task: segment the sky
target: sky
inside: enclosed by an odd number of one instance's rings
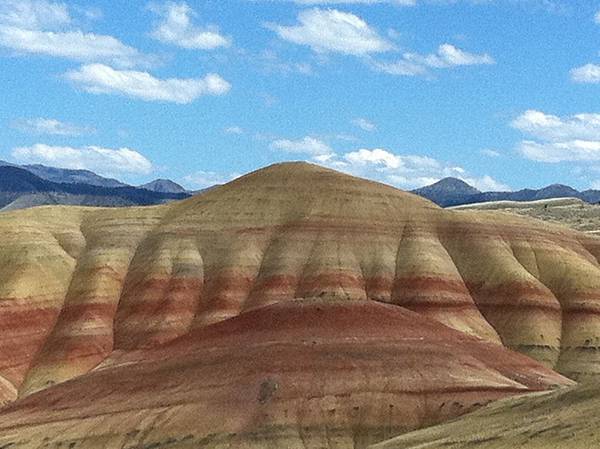
[[[136,185],[157,178],[170,178],[192,190],[223,182],[278,161],[304,160],[409,190],[449,176],[458,177],[483,190],[514,190],[563,182],[580,189],[600,188],[600,0],[195,0],[181,1],[37,0],[0,0],[0,159],[21,164],[36,163],[60,167],[89,169]]]

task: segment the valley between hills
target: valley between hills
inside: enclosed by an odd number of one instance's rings
[[[443,209],[423,197],[307,163],[276,164],[184,200],[143,207],[99,208],[73,206],[44,206],[0,213],[0,401],[0,447],[8,449],[75,448],[353,449],[378,448],[589,448],[599,443],[595,427],[600,367],[600,238],[559,224],[494,210]]]

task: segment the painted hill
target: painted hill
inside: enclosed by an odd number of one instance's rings
[[[57,183],[43,179],[27,170],[13,166],[0,166],[0,209],[10,210],[47,204],[67,204],[101,206],[149,205],[162,203],[170,200],[186,198],[189,194],[181,193],[171,193],[155,192],[130,186],[118,187],[103,187],[95,185],[71,183]]]
[[[537,190],[533,189],[524,189],[512,192],[481,192],[460,179],[450,177],[441,180],[436,183],[411,191],[414,193],[428,199],[441,206],[446,207],[478,203],[505,201],[534,201],[546,199],[561,198],[577,198],[591,204],[596,204],[600,202],[600,191],[596,190],[588,190],[580,192],[569,186],[558,184],[553,184]]]
[[[268,447],[317,449],[336,441],[336,447],[359,448],[406,431],[443,421],[500,397],[565,384],[565,379],[520,355],[453,330],[400,307],[368,301],[314,299],[283,302],[253,310],[232,319],[198,329],[162,349],[118,356],[87,375],[28,397],[3,410],[0,425],[0,445],[16,444],[20,448],[35,448],[49,442],[55,447],[160,447],[165,444],[175,448]]]
[[[84,448],[119,447],[115,441],[140,445],[171,444],[175,447],[263,447],[320,448],[328,441],[354,442],[356,449],[399,432],[455,417],[494,398],[570,384],[550,369],[577,379],[598,378],[599,368],[600,239],[562,227],[497,212],[444,210],[415,195],[304,163],[273,165],[183,201],[147,208],[97,209],[70,207],[46,207],[0,214],[0,326],[0,373],[7,395],[21,398],[0,413],[0,440],[6,444],[22,441],[22,448],[59,442]]]

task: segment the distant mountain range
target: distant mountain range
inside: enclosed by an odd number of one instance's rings
[[[39,165],[27,165],[21,166],[0,161],[0,210],[11,210],[43,205],[59,204],[95,206],[126,206],[159,204],[192,196],[183,187],[169,180],[160,179],[141,186],[131,186],[114,179],[102,177],[88,170],[78,170],[64,169]]]
[[[503,200],[514,201],[531,201],[555,198],[564,198],[568,197],[577,198],[589,203],[595,204],[600,202],[600,190],[591,190],[579,191],[569,186],[559,184],[555,184],[539,189],[524,189],[512,192],[483,192],[463,181],[456,178],[449,177],[441,180],[431,185],[420,188],[411,192],[426,198],[443,207]]]
[[[11,210],[43,205],[76,205],[112,207],[142,205],[152,205],[185,198],[210,189],[205,189],[193,192],[168,179],[158,179],[139,186],[132,186],[115,179],[101,176],[89,170],[66,169],[41,165],[20,165],[0,161],[0,211]],[[512,201],[532,201],[546,199],[573,197],[592,204],[600,203],[600,190],[579,191],[569,186],[556,183],[540,189],[524,189],[512,192],[481,191],[460,179],[449,177],[427,186],[415,190],[411,192],[426,198],[443,207],[507,200]]]

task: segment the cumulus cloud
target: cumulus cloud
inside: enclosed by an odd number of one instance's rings
[[[571,78],[574,82],[581,83],[593,84],[600,83],[600,65],[592,64],[591,63],[583,66],[572,69],[570,73]]]
[[[487,174],[482,177],[478,177],[458,176],[462,180],[476,188],[482,191],[511,191],[511,188],[507,185],[503,183],[496,180]]]
[[[495,64],[495,60],[488,54],[476,54],[467,52],[447,43],[439,46],[437,52],[432,54],[424,55],[408,52],[403,54],[401,59],[393,62],[372,61],[373,68],[388,74],[406,76],[415,76],[428,74],[430,69],[442,69],[460,66],[483,65],[490,65]]]
[[[304,138],[296,140],[280,139],[276,140],[271,143],[271,149],[280,150],[289,153],[306,154],[314,156],[325,156],[333,154],[333,149],[323,141],[309,136],[304,137]]]
[[[410,189],[427,185],[449,176],[457,177],[482,190],[511,190],[508,186],[488,176],[479,177],[471,176],[461,167],[441,162],[428,156],[409,154],[397,154],[384,148],[362,148],[347,152],[337,152],[327,144],[317,139],[309,137],[297,140],[276,140],[271,144],[271,148],[287,152],[302,154],[306,155],[308,161],[320,164],[350,174],[375,180],[406,189]]]
[[[94,133],[95,131],[94,127],[84,126],[80,126],[70,123],[48,118],[35,118],[31,119],[19,119],[12,123],[13,127],[21,131],[38,134],[43,134],[65,136],[76,136]]]
[[[72,169],[87,169],[103,174],[112,174],[116,172],[140,174],[149,174],[153,168],[152,163],[145,157],[137,151],[128,148],[112,149],[91,146],[76,148],[65,146],[51,146],[44,144],[36,144],[28,147],[17,147],[12,152],[13,158],[22,163],[38,163]]]
[[[199,189],[224,184],[232,180],[241,176],[241,174],[237,173],[224,174],[211,171],[198,171],[189,175],[188,175],[183,178],[186,183],[193,186],[194,188]]]
[[[353,124],[361,129],[365,131],[371,132],[376,130],[377,128],[375,124],[368,120],[364,118],[357,118],[352,120],[352,124]]]
[[[286,26],[269,23],[268,27],[277,33],[280,38],[296,44],[308,46],[317,53],[339,53],[351,55],[364,55],[387,51],[393,48],[392,44],[382,37],[363,20],[359,17],[353,14],[332,9],[324,9],[314,8],[299,12],[298,24],[293,26]]]
[[[67,72],[66,77],[88,92],[96,94],[119,94],[147,101],[160,101],[187,104],[204,95],[223,95],[230,90],[231,85],[217,74],[209,74],[201,78],[178,79],[180,78],[159,79],[146,72],[127,70],[117,70],[102,64],[83,65],[80,69]]]
[[[67,7],[64,3],[56,3],[44,0],[3,0],[0,4],[0,23],[11,26],[29,29],[37,29],[58,27],[69,24],[71,20]]]
[[[577,114],[563,118],[536,110],[527,110],[512,121],[511,126],[525,133],[537,138],[549,141],[582,140],[600,140],[600,114],[588,113]]]
[[[518,149],[526,158],[542,162],[554,163],[566,161],[600,161],[600,141],[573,140],[562,142],[538,142],[525,140],[519,143]]]
[[[124,67],[150,64],[152,59],[129,46],[112,36],[85,32],[67,27],[73,22],[65,4],[39,0],[3,0],[0,4],[0,45],[11,49],[19,53],[27,53],[65,58],[85,62],[105,62]]]
[[[217,27],[213,26],[209,26],[202,28],[197,26],[192,23],[192,19],[195,15],[194,11],[184,2],[174,2],[170,1],[163,4],[152,3],[149,8],[160,17],[160,21],[150,35],[161,42],[171,44],[188,49],[196,49],[209,50],[221,47],[226,47],[231,44],[230,39],[222,35]]]
[[[567,161],[600,161],[600,114],[588,113],[577,114],[572,116],[561,117],[534,110],[528,110],[512,121],[511,126],[538,140],[523,140],[518,145],[518,149],[523,156],[533,160],[552,163]]]
[[[150,63],[150,58],[144,56],[137,50],[124,44],[114,37],[83,32],[78,30],[74,31],[62,32],[32,30],[9,26],[0,26],[0,45],[7,47],[20,52],[60,57],[84,62],[97,61],[105,61],[119,66],[128,67],[140,64],[146,65]]]
[[[511,190],[508,186],[488,176],[478,177],[471,176],[461,167],[441,162],[428,156],[405,154],[396,154],[386,149],[376,148],[374,149],[361,149],[332,157],[325,161],[318,161],[326,165],[356,175],[377,180],[406,189],[410,189],[430,184],[449,176],[456,177],[482,190]]]

